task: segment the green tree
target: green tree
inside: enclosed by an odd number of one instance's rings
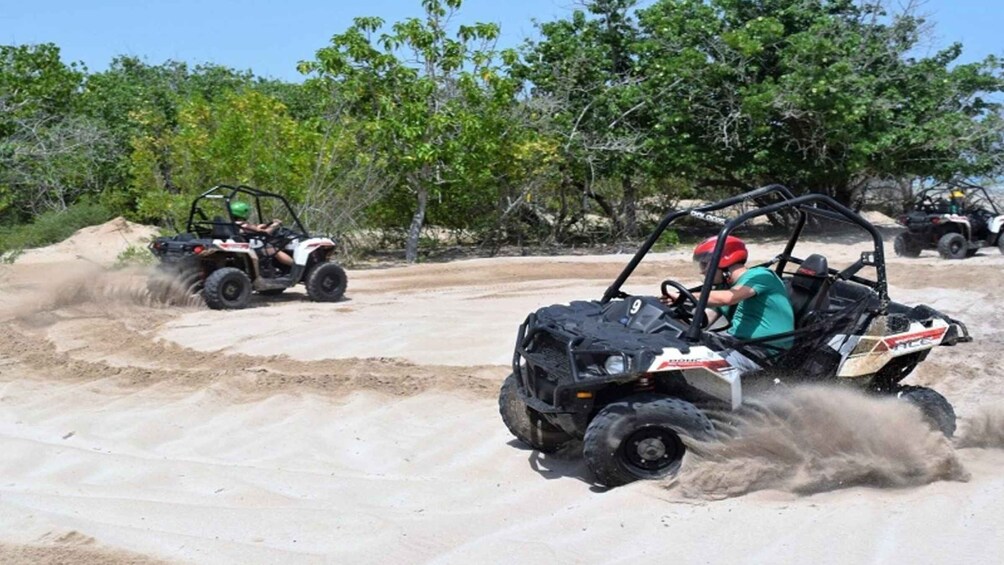
[[[100,190],[100,170],[108,161],[108,133],[101,123],[76,115],[84,72],[75,64],[66,65],[61,61],[59,48],[52,44],[18,46],[0,46],[0,215],[8,220],[21,221],[48,210],[63,211],[83,194],[96,193]]]
[[[615,231],[630,236],[636,235],[639,173],[644,174],[653,166],[647,158],[648,131],[645,116],[656,99],[645,96],[652,93],[641,88],[644,77],[638,73],[637,58],[639,31],[632,17],[636,0],[591,0],[585,4],[586,11],[575,10],[571,18],[540,24],[541,40],[528,42],[524,51],[524,61],[516,70],[517,75],[532,84],[536,105],[552,118],[546,129],[560,141],[565,159],[563,181],[597,203],[613,223]],[[619,194],[609,195],[602,190],[604,178],[613,178]]]
[[[491,178],[491,168],[484,165],[497,159],[499,143],[498,110],[510,107],[519,82],[507,77],[497,63],[493,45],[499,33],[498,25],[488,24],[461,25],[452,38],[446,24],[461,4],[461,0],[422,0],[425,19],[413,18],[392,24],[390,32],[377,35],[385,23],[379,18],[357,18],[348,30],[333,37],[330,46],[318,50],[315,60],[301,65],[332,97],[332,105],[345,104],[347,113],[361,125],[363,147],[379,154],[395,184],[385,201],[389,204],[382,212],[396,218],[404,211],[409,216],[406,243],[406,259],[410,262],[417,260],[419,239],[430,205],[462,199],[478,201],[476,194]],[[501,56],[506,64],[515,60],[515,53],[507,52]],[[412,204],[404,208],[404,194],[411,195]]]
[[[854,203],[864,185],[875,178],[946,177],[1001,172],[996,150],[1001,141],[1000,104],[991,100],[1004,90],[999,59],[992,57],[973,64],[954,64],[962,49],[956,44],[930,57],[916,57],[913,53],[924,33],[924,21],[909,11],[888,13],[881,2],[841,0],[662,0],[640,12],[639,20],[646,40],[639,59],[647,89],[654,92],[673,87],[676,93],[659,106],[653,117],[653,153],[671,172],[693,178],[702,186],[736,188],[781,181],[799,190],[826,193],[845,203]]]
[[[146,149],[153,152],[148,157],[155,160],[163,184],[176,192],[174,172],[170,167],[171,157],[166,152],[169,146],[164,140],[176,130],[182,106],[195,97],[212,103],[242,89],[249,88],[254,83],[252,74],[217,65],[199,65],[193,68],[182,62],[168,61],[159,65],[151,65],[136,57],[124,56],[113,60],[108,70],[87,76],[81,99],[81,112],[105,125],[113,137],[112,159],[109,166],[104,169],[102,181],[107,188],[105,199],[113,208],[125,213],[133,211],[136,206],[135,182],[132,176],[131,157],[134,140],[151,136],[162,141],[156,144],[147,144]]]
[[[154,112],[133,112],[133,119],[147,131],[164,131],[160,134],[141,135],[133,138],[131,163],[132,191],[139,217],[149,219],[167,218],[176,223],[184,219],[193,196],[218,183],[247,184],[283,194],[294,201],[302,201],[312,176],[316,157],[320,150],[320,135],[310,125],[295,121],[282,103],[257,91],[227,93],[212,102],[197,97],[179,106],[176,128],[164,130],[161,116]],[[170,184],[161,173],[165,169],[173,171]]]

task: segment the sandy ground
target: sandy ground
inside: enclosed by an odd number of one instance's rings
[[[587,469],[574,452],[549,457],[519,446],[497,416],[496,392],[506,374],[516,327],[529,311],[544,304],[600,296],[628,256],[498,259],[350,272],[348,300],[335,304],[309,304],[299,292],[237,312],[213,312],[194,306],[166,308],[148,301],[141,272],[102,270],[91,261],[19,263],[0,272],[0,542],[0,563],[283,563],[438,562],[610,563],[661,557],[684,563],[916,563],[997,562],[1004,553],[1004,472],[1004,386],[1001,357],[1004,290],[997,284],[1004,257],[992,249],[971,260],[950,264],[929,253],[917,260],[889,260],[894,299],[932,305],[968,322],[977,342],[938,350],[908,381],[936,387],[952,401],[963,420],[955,444],[927,431],[910,407],[829,390],[801,389],[765,408],[767,416],[731,445],[690,455],[676,481],[639,483],[605,492],[593,486]],[[645,292],[667,275],[687,280],[693,268],[683,251],[660,254],[644,264],[626,288]],[[837,238],[812,244],[835,263],[851,261],[860,250]],[[776,247],[768,241],[754,246],[754,257],[768,258]]]

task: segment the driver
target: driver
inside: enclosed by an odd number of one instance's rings
[[[785,285],[775,272],[764,266],[746,267],[748,252],[744,241],[734,236],[727,236],[724,249],[714,274],[715,290],[710,291],[708,301],[709,308],[706,313],[709,325],[722,315],[727,315],[731,323],[728,333],[740,340],[753,340],[794,331],[794,314]],[[706,275],[712,253],[718,241],[718,237],[710,237],[694,249],[693,260],[699,264],[701,276]],[[760,368],[747,358],[738,359],[729,354],[730,361],[744,369]],[[791,347],[793,339],[789,337],[775,341],[768,341],[767,345],[785,350]],[[662,301],[668,304],[678,300],[680,292],[670,289]],[[774,355],[781,352],[767,348]]]
[[[965,208],[965,193],[961,188],[955,187],[950,191],[950,199],[949,212],[952,214],[962,214]]]
[[[235,223],[241,231],[241,233],[255,235],[272,235],[281,227],[282,223],[279,219],[273,219],[269,224],[252,224],[247,221],[250,214],[250,207],[247,203],[238,201],[230,203],[230,209],[232,216],[236,219]],[[266,255],[273,257],[282,264],[289,266],[293,266],[293,260],[288,253],[271,245],[266,243],[263,250]]]

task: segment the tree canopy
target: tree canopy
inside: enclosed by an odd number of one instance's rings
[[[492,244],[611,242],[638,237],[676,199],[728,194],[776,181],[802,192],[822,192],[855,206],[875,183],[977,177],[994,180],[1002,176],[1002,65],[992,53],[973,63],[959,63],[963,45],[954,44],[927,56],[921,48],[932,27],[913,11],[875,0],[656,0],[640,7],[635,0],[591,0],[562,18],[538,23],[538,34],[515,51],[496,48],[501,29],[491,23],[455,24],[462,0],[420,0],[424,15],[392,22],[362,15],[302,64],[303,83],[283,82],[212,64],[192,66],[174,60],[154,65],[134,56],[118,57],[101,73],[62,59],[56,44],[0,46],[0,223],[25,222],[40,214],[94,202],[137,220],[176,226],[191,196],[216,183],[247,183],[286,194],[319,229],[384,233],[383,245],[401,246],[408,261],[420,259],[422,235],[443,229],[465,240]]]

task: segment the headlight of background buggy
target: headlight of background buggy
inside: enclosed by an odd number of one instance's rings
[[[604,368],[608,374],[613,375],[620,374],[625,372],[625,358],[621,355],[612,355],[606,359],[604,363]]]

